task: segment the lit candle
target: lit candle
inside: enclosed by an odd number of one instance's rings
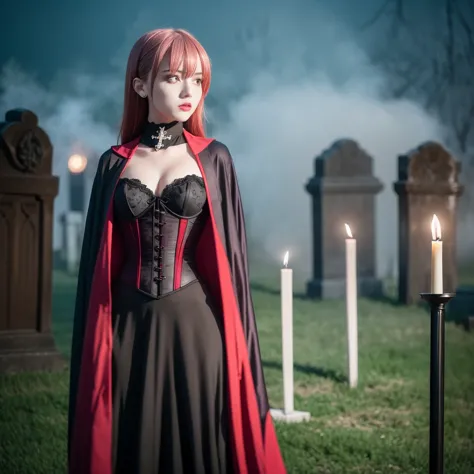
[[[441,226],[439,220],[436,215],[433,215],[431,226],[432,238],[431,261],[431,294],[443,294],[443,276],[442,253],[443,247],[441,237]]]
[[[289,251],[284,254],[283,267],[281,270],[281,308],[282,330],[282,348],[283,370],[284,398],[284,414],[292,414],[294,410],[293,377],[293,274],[292,269],[288,268]]]
[[[70,172],[74,174],[78,173],[82,173],[86,169],[88,160],[85,156],[78,154],[74,154],[69,157],[68,162],[68,168]]]
[[[346,243],[346,312],[348,355],[348,361],[349,383],[350,387],[356,387],[358,382],[358,334],[357,311],[357,277],[356,240],[353,236],[349,225],[345,224],[347,234]]]
[[[68,158],[69,182],[69,211],[78,212],[84,214],[88,205],[86,201],[86,180],[85,171],[87,167],[88,161],[85,156],[78,154],[73,154]]]

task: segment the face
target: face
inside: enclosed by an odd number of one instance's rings
[[[175,121],[184,122],[188,120],[196,109],[202,97],[202,67],[199,60],[194,74],[190,77],[186,78],[181,64],[175,73],[170,73],[169,63],[169,59],[165,58],[160,65],[155,81],[152,84],[150,77],[146,82],[139,79],[134,79],[134,89],[141,97],[145,96],[148,100],[149,108],[149,115],[148,120],[155,123],[167,123]]]

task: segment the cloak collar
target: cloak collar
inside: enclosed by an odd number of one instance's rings
[[[197,154],[203,151],[215,138],[200,137],[193,135],[184,128],[183,132],[186,142],[190,145],[192,144],[193,153]],[[112,147],[112,150],[118,155],[125,159],[130,159],[134,154],[140,142],[140,137],[138,137],[133,140],[127,143],[115,146]]]

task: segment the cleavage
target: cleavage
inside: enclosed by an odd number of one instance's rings
[[[195,174],[188,174],[181,177],[176,178],[164,186],[160,194],[156,194],[150,187],[143,183],[140,179],[136,178],[125,177],[121,178],[137,184],[151,196],[149,197],[154,197],[160,199],[162,199],[166,192],[175,186],[189,179],[197,179],[203,183],[203,178]],[[157,186],[158,188],[159,182]]]
[[[195,174],[188,174],[184,176],[176,178],[169,183],[164,186],[161,192],[161,194],[156,196],[160,199],[165,195],[168,190],[181,183],[184,181],[191,179],[196,179],[202,180],[202,178]]]

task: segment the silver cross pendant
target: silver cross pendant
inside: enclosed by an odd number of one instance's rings
[[[158,139],[158,143],[154,146],[155,151],[157,151],[162,148],[164,147],[163,140],[170,140],[172,137],[172,135],[167,135],[167,133],[164,128],[165,127],[160,127],[158,135],[152,135],[151,138],[154,139]]]

